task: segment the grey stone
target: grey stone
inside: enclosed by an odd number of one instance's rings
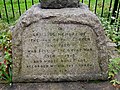
[[[92,83],[88,82],[62,82],[60,83],[14,83],[12,84],[14,85],[10,86],[7,84],[0,84],[0,90],[119,90],[118,88],[114,88],[109,82],[98,82],[100,83],[96,82],[98,83],[90,82]]]
[[[120,71],[114,78],[118,81],[120,82]]]
[[[2,84],[9,83],[5,80],[0,79],[0,84]]]
[[[62,8],[67,8],[68,7],[72,8],[75,7],[73,8],[78,7],[79,7],[79,0],[41,0],[41,8],[57,8],[55,9]]]
[[[3,61],[4,56],[3,51],[0,47],[0,61]]]
[[[86,8],[80,7],[82,8],[74,8],[52,9],[42,9],[38,6],[40,5],[35,5],[26,12],[21,16],[18,22],[13,29],[12,36],[13,37],[12,41],[13,49],[12,51],[13,55],[13,82],[26,82],[59,81],[68,81],[89,80],[107,80],[108,74],[107,75],[108,69],[108,56],[105,33],[96,15],[94,14]]]
[[[1,63],[1,61],[4,61],[4,57],[3,50],[4,49],[0,48],[0,62]],[[0,79],[0,83],[6,83],[1,79]],[[1,64],[0,64],[0,65],[1,65]]]
[[[114,43],[107,37],[106,41],[107,39],[107,45],[109,56],[110,59],[119,58],[120,58],[120,55],[117,49],[117,48],[114,47],[118,46]]]

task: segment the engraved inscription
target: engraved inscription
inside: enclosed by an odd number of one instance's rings
[[[68,75],[68,74],[72,75],[76,75],[87,73],[98,72],[100,71],[98,61],[98,51],[96,41],[96,36],[92,29],[90,27],[83,25],[79,25],[65,24],[67,25],[62,24],[58,25],[59,24],[49,24],[45,25],[45,24],[41,27],[37,27],[32,29],[33,28],[28,27],[27,30],[24,31],[22,43],[23,43],[23,55],[22,66],[23,67],[20,67],[25,69],[21,69],[22,74],[25,75]],[[34,73],[31,73],[31,71],[34,71]],[[44,30],[42,27],[45,27]],[[27,74],[26,72],[27,70]]]

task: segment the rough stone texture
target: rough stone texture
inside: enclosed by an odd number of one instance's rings
[[[25,13],[22,15],[19,21],[14,28],[12,33],[13,39],[12,41],[13,45],[13,82],[32,82],[53,81],[69,81],[88,80],[105,80],[107,79],[108,63],[108,55],[107,51],[105,35],[102,27],[97,17],[83,5],[82,4],[80,8],[75,8],[53,9],[41,9],[39,5],[36,5],[31,8]],[[76,48],[83,51],[74,52],[75,58],[80,58],[78,59],[74,59],[74,57],[70,57],[66,59],[71,60],[73,61],[65,62],[60,61],[61,62],[57,63],[47,62],[50,60],[48,59],[53,60],[50,56],[48,58],[44,59],[45,54],[50,54],[55,49],[55,55],[66,55],[64,54],[68,53],[69,56],[72,52],[63,52],[60,54],[60,52],[56,52],[58,48],[62,49],[59,45],[57,48],[44,47],[44,43],[45,44],[49,46],[49,43],[53,45],[54,43],[48,40],[50,37],[50,40],[54,39],[55,38],[59,38],[53,35],[53,37],[51,36],[46,35],[46,32],[48,35],[49,31],[53,32],[62,33],[60,32],[69,33],[76,32],[74,35],[75,39],[86,37],[81,42],[78,41],[82,39],[74,41],[73,37],[60,37],[62,41],[63,40],[65,39],[65,43],[61,42],[59,42],[64,44],[68,42],[77,46],[71,47],[67,44],[69,49],[73,48],[75,51],[75,47]],[[47,68],[45,68],[49,66],[39,66],[39,69],[38,66],[42,64],[49,65],[53,64],[58,65],[67,65],[63,67],[65,68],[59,68],[55,66],[52,69],[51,67]],[[39,53],[37,52],[42,48],[46,50],[50,49],[50,53]],[[59,57],[54,56],[55,59],[59,61]],[[84,48],[89,51],[87,52],[83,49]],[[67,64],[68,64],[72,65],[68,67]],[[63,60],[67,60],[64,58],[62,56]],[[82,36],[78,36],[79,33]],[[38,41],[42,39],[44,41]],[[55,42],[55,44],[58,44],[58,42]],[[80,62],[76,61],[80,59]],[[44,63],[40,63],[41,61],[43,62],[44,60]],[[76,67],[78,66],[77,65],[83,65],[81,66]],[[57,70],[58,71],[53,71],[53,70]],[[64,45],[65,51],[66,49]],[[39,47],[40,49],[36,49]],[[70,71],[66,71],[66,69],[68,70]],[[84,46],[83,48],[81,47]],[[75,60],[74,62],[73,59]]]
[[[75,7],[73,8],[78,7],[79,7],[79,0],[41,0],[41,7],[44,8],[65,8],[68,7],[70,8],[73,7],[71,8]]]
[[[109,82],[93,83],[78,82],[63,82],[61,83],[15,83],[11,86],[10,86],[6,84],[0,84],[0,90],[119,90],[118,88],[114,88]]]
[[[0,50],[0,60],[4,61],[3,60],[3,52],[1,48]]]
[[[0,61],[4,61],[4,57],[2,48],[0,48]],[[4,81],[0,79],[0,83],[4,83]]]
[[[116,78],[120,83],[120,72],[115,76],[115,80]],[[119,86],[120,86],[120,85],[119,84]]]
[[[0,79],[0,84],[3,83],[8,83],[4,80]]]
[[[120,55],[117,49],[114,47],[118,46],[114,43],[107,37],[106,41],[107,39],[107,45],[109,56],[110,59],[115,58],[120,58]]]

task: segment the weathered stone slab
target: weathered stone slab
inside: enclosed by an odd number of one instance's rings
[[[41,8],[67,8],[67,7],[72,8],[75,7],[73,8],[78,7],[79,7],[79,0],[41,0]]]
[[[114,88],[109,82],[103,82],[95,83],[91,82],[93,83],[83,82],[63,82],[59,83],[13,83],[13,85],[11,86],[7,84],[0,84],[0,90],[119,90],[118,88]]]
[[[104,32],[98,19],[92,12],[87,9],[89,8],[82,8],[85,6],[81,6],[81,8],[76,8],[54,9],[41,9],[38,4],[29,9],[26,13],[22,15],[19,21],[16,25],[13,30],[13,35],[12,33],[13,39],[12,41],[13,45],[13,82],[32,82],[53,81],[68,81],[89,80],[99,80],[97,79],[106,80],[107,78],[108,57],[105,36]]]

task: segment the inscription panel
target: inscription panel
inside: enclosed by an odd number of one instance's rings
[[[34,77],[34,75],[41,76],[51,77],[55,75],[59,76],[65,76],[69,75],[72,76],[76,76],[87,74],[96,74],[100,72],[100,70],[98,60],[98,50],[96,40],[96,36],[92,29],[88,26],[83,25],[63,24],[44,24],[41,26],[37,25],[32,26],[32,25],[24,30],[22,37],[22,42],[23,52],[21,68],[21,75],[25,76],[30,75]]]

